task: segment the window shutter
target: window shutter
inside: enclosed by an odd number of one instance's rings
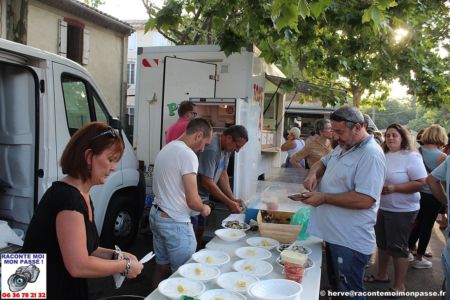
[[[82,63],[83,65],[87,65],[89,60],[90,47],[89,30],[85,29],[84,28],[83,35],[83,52]]]
[[[60,55],[64,57],[67,57],[67,22],[59,18],[58,23],[58,55]]]

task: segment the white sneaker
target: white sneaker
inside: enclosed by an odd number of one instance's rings
[[[414,255],[410,252],[408,256],[408,262],[413,262],[415,260]]]
[[[432,262],[427,260],[426,259],[422,257],[422,260],[414,260],[413,264],[412,262],[412,267],[416,269],[425,269],[432,268]]]

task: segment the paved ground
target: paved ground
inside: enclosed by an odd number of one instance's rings
[[[411,268],[408,270],[407,281],[407,290],[419,292],[429,291],[440,291],[443,279],[440,257],[444,246],[444,237],[436,223],[429,248],[433,253],[433,258],[431,258],[433,265],[433,269],[418,270]],[[127,280],[120,289],[115,290],[112,278],[96,279],[89,280],[90,300],[99,299],[115,295],[134,295],[147,296],[154,288],[152,280],[152,272],[154,268],[154,259],[146,264],[143,273],[137,278],[133,280]],[[139,258],[148,252],[152,250],[152,240],[150,234],[140,233],[130,250],[133,253]],[[368,291],[382,291],[386,290],[391,286],[388,284],[373,283],[365,285]],[[322,278],[321,287],[325,290],[328,285],[326,274],[326,266],[324,265],[322,271]],[[376,270],[375,254],[370,266],[367,270],[367,274],[374,274]],[[440,297],[420,297],[416,298],[412,297],[403,297],[403,299],[440,299]],[[380,297],[368,297],[369,300],[374,299],[383,299]],[[393,271],[391,267],[390,273],[390,277],[393,278]],[[321,297],[320,299],[327,299],[327,297]],[[314,299],[304,299],[308,300]]]

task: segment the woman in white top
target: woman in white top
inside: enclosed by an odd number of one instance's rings
[[[420,205],[420,191],[425,185],[425,180],[427,173],[420,155],[415,149],[410,139],[406,128],[398,124],[391,124],[387,129],[385,135],[385,142],[381,145],[385,153],[387,170],[385,182],[382,192],[375,230],[378,250],[378,273],[365,278],[365,282],[389,282],[388,273],[388,266],[392,256],[394,267],[394,279],[393,286],[389,291],[405,291],[405,281],[408,268],[408,257],[409,253],[408,244],[409,232],[418,212]]]
[[[304,147],[305,143],[304,141],[300,139],[301,130],[297,127],[292,127],[289,132],[289,134],[287,138],[287,141],[281,145],[281,150],[283,151],[287,151],[288,155],[287,159],[286,160],[286,168],[293,167],[294,167],[290,162],[290,158]],[[304,168],[304,160],[302,160],[301,163]]]

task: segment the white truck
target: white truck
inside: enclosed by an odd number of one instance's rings
[[[151,170],[157,154],[165,144],[165,130],[178,119],[177,106],[182,100],[189,100],[196,103],[195,110],[199,117],[207,118],[212,122],[215,132],[222,132],[226,127],[236,124],[244,125],[249,133],[249,143],[230,160],[228,171],[235,196],[244,200],[249,198],[256,190],[257,179],[269,174],[272,166],[280,166],[280,149],[283,127],[284,105],[284,93],[278,84],[286,77],[274,64],[268,64],[259,56],[260,52],[256,47],[252,46],[227,57],[218,46],[203,45],[201,46],[182,46],[142,47],[138,48],[138,57],[134,133],[134,146],[137,152],[138,159],[142,161],[147,170]],[[151,193],[151,181],[147,180],[147,193]]]
[[[64,176],[59,165],[59,160],[65,146],[73,133],[85,123],[96,120],[105,122],[120,130],[120,122],[112,117],[106,101],[92,78],[83,67],[65,58],[27,46],[0,39],[0,219],[8,221],[11,227],[26,230],[41,197],[52,182],[60,179]],[[104,185],[94,187],[90,194],[95,208],[95,219],[101,238],[101,244],[108,246],[116,244],[126,247],[131,243],[137,231],[144,204],[145,190],[144,180],[138,169],[138,164],[134,151],[124,135],[125,151],[116,171],[111,174]]]

